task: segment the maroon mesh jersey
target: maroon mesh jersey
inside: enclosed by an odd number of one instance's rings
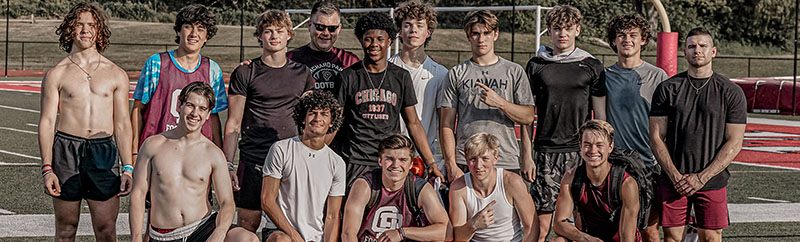
[[[183,87],[192,82],[199,81],[208,84],[210,83],[210,62],[207,57],[201,56],[200,65],[196,70],[190,73],[186,73],[178,69],[174,64],[168,52],[159,53],[161,60],[161,66],[158,84],[150,100],[144,110],[143,119],[144,123],[139,145],[140,147],[147,137],[167,131],[177,127],[179,116],[178,112],[179,106],[178,97]],[[212,139],[210,122],[206,122],[202,129],[202,134],[206,137]]]

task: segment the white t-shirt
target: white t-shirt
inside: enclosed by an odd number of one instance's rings
[[[280,179],[280,185],[278,197],[278,204],[288,220],[304,239],[308,241],[323,241],[323,210],[328,196],[345,196],[345,164],[342,158],[336,154],[327,145],[319,150],[314,150],[308,147],[300,141],[299,137],[295,137],[278,141],[271,146],[263,167],[263,176]],[[266,213],[261,212],[267,223],[266,228],[277,228],[269,219]]]
[[[407,70],[411,77],[417,99],[417,103],[415,109],[425,131],[431,151],[435,154],[436,150],[434,142],[438,134],[438,116],[436,112],[436,102],[442,87],[443,80],[447,77],[448,69],[437,63],[428,56],[421,66],[415,68],[404,63],[398,54],[390,57],[388,61]],[[408,134],[407,128],[405,126],[405,122],[401,122],[401,129],[403,133]]]

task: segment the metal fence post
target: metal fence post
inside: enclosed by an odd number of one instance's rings
[[[21,70],[22,70],[26,69],[24,67],[25,51],[24,53],[25,47],[25,42],[21,42]]]
[[[747,77],[751,77],[751,58],[747,58]]]

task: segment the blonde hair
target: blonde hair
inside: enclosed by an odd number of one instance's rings
[[[614,137],[614,130],[611,124],[605,121],[601,120],[589,120],[582,125],[579,130],[579,142],[583,143],[582,142],[584,132],[588,131],[605,136],[610,144],[613,143]]]
[[[498,156],[499,144],[499,140],[493,135],[484,132],[480,132],[471,136],[470,137],[465,144],[464,148],[465,150],[465,157],[474,157],[479,156],[483,154],[488,151],[491,151],[494,156]]]

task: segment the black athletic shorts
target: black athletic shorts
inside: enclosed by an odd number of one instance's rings
[[[167,240],[158,240],[152,237],[149,240],[152,242],[204,242],[208,240],[208,239],[216,228],[216,219],[217,213],[215,212],[210,215],[200,224],[197,227],[191,234],[186,237],[182,238]],[[233,224],[229,230],[233,228]]]
[[[61,188],[61,195],[57,198],[67,201],[78,201],[85,199],[100,201],[105,201],[119,193],[121,181],[119,175],[117,158],[118,154],[116,146],[112,141],[112,137],[88,139],[67,134],[59,131],[55,135],[53,147],[53,160],[52,168],[59,180]]]
[[[237,173],[240,189],[235,196],[237,207],[252,210],[256,210],[261,211],[261,191],[263,179],[263,172],[262,170],[263,164],[257,165],[250,162],[244,162],[240,160]]]

